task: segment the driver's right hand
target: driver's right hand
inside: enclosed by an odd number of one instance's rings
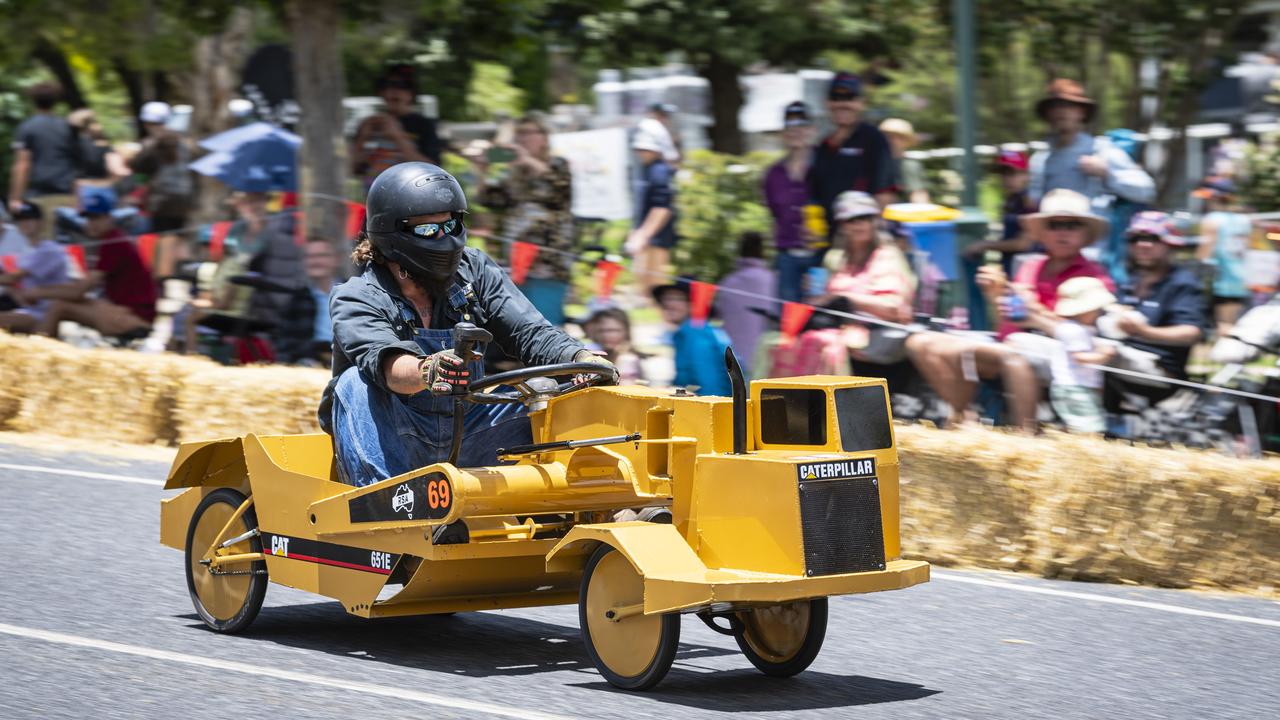
[[[617,378],[619,373],[615,365],[603,356],[589,350],[584,349],[577,352],[572,360],[575,362],[587,362],[604,366],[612,370],[614,377]],[[582,374],[574,376],[574,384],[583,384],[593,379],[593,376],[586,374]]]
[[[435,395],[451,395],[464,391],[469,387],[470,373],[466,362],[451,349],[445,349],[421,359],[419,367],[424,385]]]

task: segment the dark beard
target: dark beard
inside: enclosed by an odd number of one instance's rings
[[[409,273],[410,279],[434,301],[439,300],[447,300],[448,292],[449,288],[452,284],[452,279],[443,281],[423,276],[413,273]]]

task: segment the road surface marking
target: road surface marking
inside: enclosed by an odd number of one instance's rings
[[[143,657],[151,659],[198,666],[327,687],[359,693],[416,702],[489,716],[497,716],[527,720],[558,720],[564,717],[524,709],[439,695],[403,688],[375,685],[338,678],[266,667],[84,637],[0,623],[0,633],[36,640]]]
[[[983,579],[947,572],[932,570],[931,579],[958,582],[1017,591],[1137,607],[1174,613],[1280,628],[1280,620],[1253,617],[1227,613],[1209,611],[1175,605],[1107,596],[1048,588],[1025,584]]]
[[[28,472],[42,473],[94,479],[99,479],[157,486],[163,486],[166,481],[129,476],[75,470],[15,464],[0,463],[0,469]]]

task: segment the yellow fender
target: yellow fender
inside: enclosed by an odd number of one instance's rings
[[[659,581],[702,578],[708,570],[675,527],[667,524],[632,521],[628,522],[580,525],[574,527],[546,556],[547,572],[571,572],[581,570],[591,552],[601,544],[610,545],[625,556],[645,580],[645,614],[682,609],[671,607],[671,598],[651,591]]]
[[[201,442],[183,443],[174,459],[165,485],[166,489],[188,489],[178,495],[161,500],[160,540],[162,544],[180,550],[185,549],[186,535],[192,514],[206,495],[219,487],[230,487],[249,495],[248,470],[246,464],[242,438],[236,437]]]

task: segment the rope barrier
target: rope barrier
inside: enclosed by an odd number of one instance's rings
[[[1280,404],[1280,398],[1229,388],[1173,378],[1103,365],[1086,365],[1098,371],[1137,378],[1150,382],[1197,389],[1203,392],[1228,395]],[[864,324],[900,330],[912,334],[923,332],[936,332],[953,336],[958,334],[948,329],[923,329],[917,324],[896,323],[861,312],[847,312],[808,303],[797,302],[811,308],[813,312]],[[202,231],[216,223],[205,223],[200,225],[156,233],[138,233],[104,241],[87,240],[76,244],[86,248],[134,240],[147,234],[162,235],[183,235]],[[781,298],[727,287],[712,283],[718,294],[722,292],[750,299],[763,301],[780,306],[788,301]],[[636,270],[632,267],[632,274],[669,282],[683,279],[663,271],[648,269]],[[564,256],[576,261],[586,261],[585,256],[578,252],[538,245],[538,254],[548,253]],[[321,193],[297,193],[301,197],[353,204],[345,198]],[[302,212],[299,208],[268,214],[265,219],[296,216]],[[511,238],[492,236],[488,238],[509,246],[519,241]],[[1017,349],[1018,354],[1049,360],[1047,356],[1023,349]],[[943,319],[931,318],[935,322]],[[236,223],[240,221],[219,221]]]

